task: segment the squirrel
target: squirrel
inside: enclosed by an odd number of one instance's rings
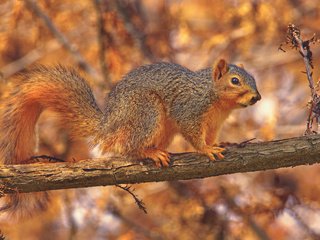
[[[187,141],[191,143],[197,152],[204,154],[212,160],[223,157],[224,148],[218,146],[217,138],[223,122],[233,109],[245,107],[255,104],[261,98],[254,79],[243,67],[227,63],[224,59],[220,59],[211,67],[194,72],[178,64],[162,62],[138,67],[127,74],[108,94],[104,111],[99,108],[88,84],[76,71],[59,65],[54,67],[37,66],[36,68],[19,73],[13,83],[14,87],[0,104],[0,160],[5,164],[28,164],[34,153],[36,139],[35,132],[35,127],[38,117],[44,109],[49,109],[61,114],[63,123],[74,137],[85,137],[89,139],[92,145],[100,145],[103,152],[111,152],[140,159],[148,158],[153,160],[157,166],[169,166],[170,161],[169,153],[165,150],[176,133],[181,133]],[[47,193],[28,194],[10,194],[9,200],[2,210],[10,210],[14,211],[20,208],[27,208],[31,213],[34,209],[45,208],[47,200]]]

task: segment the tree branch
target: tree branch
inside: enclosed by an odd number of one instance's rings
[[[286,44],[290,44],[292,48],[299,50],[300,54],[303,58],[306,70],[307,78],[309,83],[309,87],[311,91],[311,96],[310,107],[307,122],[307,126],[305,134],[310,134],[317,133],[320,115],[320,107],[319,109],[320,102],[320,98],[314,86],[314,82],[312,77],[313,73],[312,68],[313,70],[313,63],[312,52],[310,46],[311,43],[316,43],[320,41],[315,34],[308,40],[302,40],[301,33],[300,29],[293,24],[289,24],[287,29]],[[313,121],[316,120],[317,126],[316,131],[312,130]],[[282,47],[283,43],[279,46],[279,50],[286,51]]]
[[[225,156],[225,160],[213,162],[206,157],[196,153],[188,153],[172,154],[172,162],[170,167],[160,169],[155,167],[152,161],[145,161],[143,165],[138,161],[133,160],[129,161],[123,158],[115,157],[107,159],[97,159],[85,160],[74,163],[52,163],[42,164],[42,163],[22,165],[8,165],[0,166],[0,183],[4,193],[21,192],[28,192],[61,189],[113,185],[118,184],[128,184],[150,182],[193,179],[235,173],[256,171],[320,163],[320,135],[310,135],[301,137],[273,141],[260,143],[251,143],[240,147],[235,146],[228,148]]]
[[[64,48],[68,51],[78,64],[80,68],[81,68],[89,74],[96,79],[100,80],[98,74],[94,68],[89,64],[77,49],[75,45],[72,44],[69,40],[56,26],[52,21],[48,15],[44,13],[40,7],[38,5],[36,1],[32,0],[24,0],[25,3],[27,8],[33,12],[37,17],[41,19],[48,29],[52,34]]]
[[[3,78],[6,79],[10,77],[16,73],[22,70],[31,64],[37,61],[41,58],[47,54],[56,50],[60,48],[60,46],[56,41],[55,39],[51,40],[50,40],[42,46],[34,49],[30,51],[25,55],[18,59],[13,62],[11,62],[1,68],[1,72],[3,73]]]
[[[132,36],[136,46],[149,61],[154,62],[158,59],[154,56],[149,47],[146,43],[146,38],[144,33],[138,29],[138,28],[133,22],[129,13],[125,7],[123,5],[124,1],[114,1],[113,4],[117,12],[122,19],[127,30],[130,35]]]
[[[110,89],[112,88],[112,84],[108,71],[108,66],[105,55],[106,54],[107,44],[106,42],[109,37],[107,39],[107,33],[104,26],[104,21],[102,5],[99,0],[93,0],[93,4],[96,12],[97,18],[96,22],[97,24],[97,38],[99,49],[98,55],[100,64],[101,71],[103,78],[104,81],[107,88]]]

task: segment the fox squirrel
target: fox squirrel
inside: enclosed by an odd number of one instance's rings
[[[134,157],[138,159],[148,158],[153,160],[157,166],[168,166],[170,161],[169,154],[165,150],[176,133],[180,132],[193,146],[197,151],[208,156],[211,160],[215,160],[214,154],[219,158],[223,158],[223,148],[217,146],[217,137],[223,122],[233,109],[249,106],[261,99],[254,78],[240,66],[229,64],[222,59],[214,64],[212,68],[208,68],[194,72],[177,64],[163,62],[140,67],[129,72],[111,91],[106,100],[107,104],[104,111],[100,110],[87,83],[75,70],[71,70],[61,66],[52,67],[39,66],[31,70],[26,70],[16,77],[13,89],[4,100],[1,107],[0,124],[0,160],[5,164],[28,164],[34,153],[35,139],[35,124],[43,109],[50,109],[61,114],[63,123],[69,129],[74,137],[88,137],[93,145],[99,144],[104,152],[111,152]],[[22,205],[21,201],[28,200],[30,194],[20,194],[11,196],[10,203],[2,209],[14,209]],[[33,205],[45,207],[45,200],[41,202],[39,199],[46,199],[45,193],[39,193],[39,198]],[[30,208],[30,203],[24,203],[25,207]]]

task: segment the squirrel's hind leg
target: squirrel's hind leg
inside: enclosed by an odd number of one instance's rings
[[[172,139],[170,131],[166,131],[167,119],[165,108],[161,99],[158,95],[150,91],[140,91],[138,92],[134,91],[123,93],[121,97],[125,98],[126,105],[122,104],[121,103],[123,99],[114,103],[112,103],[115,110],[121,108],[121,112],[117,114],[110,114],[110,118],[108,120],[108,128],[114,131],[106,130],[106,138],[111,140],[104,141],[104,152],[114,152],[126,156],[142,159],[148,158],[154,161],[157,166],[168,166],[170,161],[168,152],[165,149],[170,139]],[[116,104],[122,105],[120,106],[114,106]]]

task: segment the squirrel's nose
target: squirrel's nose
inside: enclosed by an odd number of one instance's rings
[[[255,104],[257,101],[261,100],[261,94],[260,96],[259,92],[257,92],[257,95],[251,98],[250,102],[251,104]]]

